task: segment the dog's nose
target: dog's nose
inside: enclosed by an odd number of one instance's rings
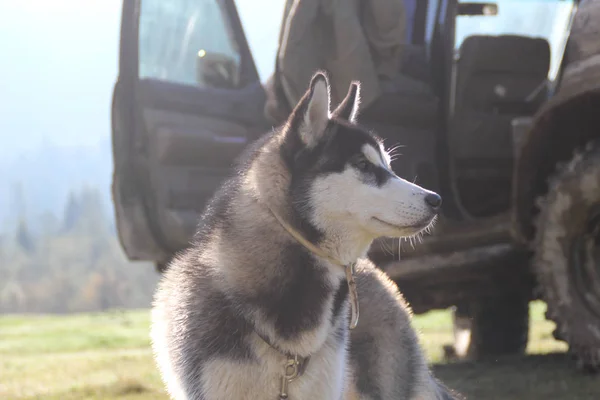
[[[425,202],[435,211],[439,210],[440,207],[442,203],[442,197],[435,193],[430,193],[425,196]]]

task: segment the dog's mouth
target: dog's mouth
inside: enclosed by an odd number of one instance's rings
[[[417,233],[425,229],[430,226],[437,216],[437,214],[431,217],[423,219],[423,220],[415,224],[407,225],[399,225],[388,222],[383,220],[376,217],[371,217],[373,219],[381,224],[385,225],[398,231],[414,233]]]

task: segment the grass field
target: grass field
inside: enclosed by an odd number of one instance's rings
[[[149,311],[113,312],[65,316],[0,316],[0,399],[50,399],[54,400],[89,399],[167,399],[151,356],[148,337]],[[545,304],[537,302],[531,305],[532,323],[527,357],[501,359],[485,363],[461,363],[439,364],[442,360],[442,345],[451,342],[451,323],[448,311],[432,312],[414,319],[421,336],[423,345],[438,377],[470,399],[583,399],[600,399],[600,377],[586,376],[575,371],[564,353],[567,346],[552,339],[553,324],[543,319]]]

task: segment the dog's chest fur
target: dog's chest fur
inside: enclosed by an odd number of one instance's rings
[[[206,397],[212,399],[279,399],[281,376],[286,359],[269,349],[262,349],[257,352],[261,360],[256,363],[240,363],[223,358],[208,362],[205,371],[202,376],[202,384]],[[319,351],[312,355],[304,374],[290,383],[288,387],[289,399],[342,399],[343,390],[346,383],[346,345],[335,339],[327,342]]]
[[[286,357],[273,348],[257,335],[257,331],[274,345],[292,354],[310,355],[310,359],[302,375],[289,384],[290,400],[312,398],[340,399],[347,381],[347,360],[349,309],[347,298],[347,284],[341,271],[332,271],[330,267],[314,263],[316,259],[297,244],[287,242],[278,253],[260,254],[267,264],[259,264],[250,252],[244,255],[244,276],[227,276],[222,265],[241,261],[232,255],[215,260],[206,256],[215,244],[208,244],[203,252],[185,254],[172,264],[157,292],[153,318],[153,345],[169,391],[174,397],[191,399],[278,398]],[[236,269],[226,269],[228,273]]]

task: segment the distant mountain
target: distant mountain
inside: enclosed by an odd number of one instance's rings
[[[110,108],[112,89],[117,73],[121,0],[89,0],[84,2],[77,0],[21,0],[17,1],[0,1],[0,46],[2,57],[0,64],[0,179],[0,229],[8,227],[1,224],[14,222],[22,211],[34,219],[47,210],[60,216],[70,191],[76,190],[85,185],[100,189],[108,212],[112,215],[109,193],[110,172],[112,167],[110,145]]]
[[[0,158],[0,227],[12,225],[18,218],[20,213],[24,213],[32,219],[46,212],[50,212],[58,216],[61,215],[71,191],[79,191],[82,187],[98,188],[101,192],[106,213],[112,217],[113,213],[110,195],[110,187],[112,168],[112,155],[109,137],[105,137],[97,144],[68,146],[45,143],[13,159]],[[30,221],[32,228],[36,226],[35,221]]]

